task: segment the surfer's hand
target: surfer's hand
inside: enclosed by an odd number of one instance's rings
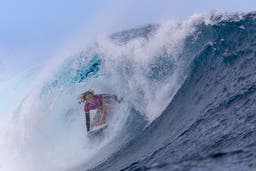
[[[121,98],[120,98],[116,100],[118,101],[116,102],[121,103],[123,99]]]

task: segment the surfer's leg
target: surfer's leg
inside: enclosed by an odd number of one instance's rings
[[[86,124],[87,132],[90,131],[90,114],[89,113],[85,113],[86,119]]]
[[[101,125],[101,116],[98,116],[96,115],[93,120],[92,124],[92,128],[93,127]]]

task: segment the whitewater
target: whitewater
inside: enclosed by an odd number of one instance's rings
[[[256,43],[256,13],[235,13],[231,14],[216,12],[206,14],[194,15],[183,21],[147,25],[107,35],[96,40],[84,49],[68,56],[59,56],[42,66],[34,66],[19,74],[0,85],[0,170],[7,171],[24,170],[28,171],[89,170],[253,170],[256,166],[256,153],[255,149],[256,131],[255,105],[256,89],[255,65]],[[78,104],[77,97],[88,89],[92,89],[98,94],[114,94],[123,98],[123,103],[113,105],[107,121],[109,126],[102,135],[91,138],[87,137],[83,104]]]

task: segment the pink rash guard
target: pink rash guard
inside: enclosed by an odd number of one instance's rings
[[[90,102],[86,102],[84,108],[85,113],[89,113],[90,110],[92,110],[96,109],[102,111],[103,109],[103,95],[101,94],[95,94],[97,95],[93,95],[93,102],[89,103]]]

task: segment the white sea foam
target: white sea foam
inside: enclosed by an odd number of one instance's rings
[[[118,142],[115,138],[123,128],[125,121],[131,113],[129,111],[131,106],[138,110],[150,123],[158,117],[171,101],[175,94],[186,78],[187,70],[191,61],[182,57],[185,38],[190,35],[195,31],[194,25],[204,21],[210,22],[202,16],[195,16],[179,23],[168,23],[161,24],[158,30],[149,40],[142,38],[134,39],[125,44],[118,44],[107,38],[98,39],[96,46],[89,47],[93,50],[85,50],[82,56],[78,55],[69,56],[64,59],[58,56],[57,60],[51,61],[47,65],[35,78],[26,81],[26,75],[19,78],[27,83],[13,95],[13,91],[7,87],[16,87],[17,82],[13,82],[9,85],[1,90],[1,102],[9,98],[8,93],[9,91],[12,98],[8,99],[10,105],[6,107],[1,107],[0,144],[0,170],[34,170],[64,170],[85,163],[85,168],[91,166],[90,161],[94,158],[106,158],[109,153],[104,153],[99,150],[115,141]],[[83,106],[78,104],[76,100],[77,96],[88,89],[92,89],[97,93],[116,94],[124,98],[123,103],[117,106],[109,123],[109,127],[104,138],[98,140],[92,141],[86,136],[85,129]],[[69,62],[81,60],[84,64],[88,64],[93,58],[95,52],[101,60],[99,75],[91,77],[82,82],[72,82],[71,78],[77,74],[78,67],[77,62]],[[166,72],[163,78],[152,78],[149,74],[150,67],[157,65],[157,61],[164,55],[171,64],[172,68],[170,71],[161,71],[161,65],[159,72]],[[114,152],[119,149],[107,149]]]

